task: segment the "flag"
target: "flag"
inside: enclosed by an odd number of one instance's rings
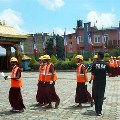
[[[103,50],[106,48],[104,36],[104,31],[102,31],[102,46]]]
[[[88,31],[88,49],[89,51],[93,51],[93,44],[92,43],[90,31]]]
[[[67,43],[66,36],[66,32],[64,32],[64,43],[65,51],[67,51]]]
[[[43,54],[45,54],[45,37],[43,32],[42,34],[42,42]]]
[[[33,52],[35,56],[36,54],[37,56],[38,52],[36,44],[36,39],[34,34],[33,37]]]
[[[56,36],[53,31],[53,50],[56,54],[57,51],[56,50]]]
[[[80,49],[80,43],[79,38],[77,33],[77,29],[76,31],[76,36],[77,46],[77,50],[79,53]]]

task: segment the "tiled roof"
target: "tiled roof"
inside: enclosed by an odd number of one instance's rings
[[[16,31],[13,27],[2,25],[0,25],[0,36],[5,37],[12,37],[23,38],[27,38],[27,35],[23,35],[16,32]]]

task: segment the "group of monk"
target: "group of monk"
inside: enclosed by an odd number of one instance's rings
[[[55,108],[59,108],[58,107],[60,103],[60,99],[58,95],[56,94],[55,87],[55,83],[58,78],[57,77],[56,71],[54,66],[53,63],[50,62],[50,58],[51,59],[49,55],[43,55],[45,56],[41,56],[39,59],[40,66],[39,71],[38,84],[38,88],[36,97],[36,101],[37,101],[39,106],[44,106],[48,108],[52,108],[52,102],[55,102]],[[10,61],[12,68],[11,76],[5,76],[4,79],[7,80],[7,79],[11,79],[11,87],[9,91],[9,101],[11,105],[12,109],[9,111],[14,112],[20,112],[18,113],[24,112],[25,108],[25,104],[24,106],[23,101],[21,91],[22,84],[21,71],[18,65],[18,61],[17,58],[13,57],[10,60]]]
[[[44,106],[48,108],[52,108],[53,106],[53,104],[51,103],[55,102],[55,108],[59,108],[58,107],[60,103],[60,99],[56,92],[55,88],[55,84],[58,78],[54,64],[50,61],[51,59],[49,55],[42,55],[44,56],[40,56],[39,61],[40,65],[39,70],[38,84],[38,88],[36,96],[36,101],[37,101],[39,106]],[[23,103],[22,95],[21,94],[22,80],[21,75],[21,71],[18,65],[18,60],[14,57],[13,56],[10,60],[10,61],[12,68],[11,76],[4,76],[5,80],[7,79],[11,79],[11,87],[9,93],[9,101],[11,105],[12,109],[11,112],[24,112],[25,106]],[[82,64],[83,58],[83,56],[82,55],[78,55],[75,57],[77,65],[76,74],[76,80],[77,84],[76,89],[75,102],[78,103],[78,107],[82,107],[82,103],[86,103],[89,102],[91,106],[92,107],[95,103],[95,98],[93,94],[93,93],[96,93],[92,91],[93,92],[92,95],[88,92],[86,84],[90,79],[88,79],[87,70],[87,68]],[[94,68],[93,71],[91,79],[95,81],[94,75],[97,76],[94,73]],[[95,58],[93,63],[97,63],[96,62],[98,58],[93,57]],[[120,57],[119,60],[120,62]],[[109,65],[111,65],[110,63]]]
[[[39,103],[37,105],[49,108],[53,108],[53,104],[51,103],[55,102],[55,104],[54,108],[58,108],[58,107],[60,103],[60,99],[56,92],[55,88],[55,84],[58,78],[55,68],[54,64],[51,62],[50,61],[51,59],[49,55],[42,55],[44,56],[40,56],[39,61],[40,65],[39,69],[38,86],[36,97],[36,101]],[[11,87],[9,91],[9,101],[12,108],[10,111],[13,112],[20,112],[18,113],[24,112],[25,108],[26,109],[24,104],[23,101],[21,92],[22,82],[21,71],[18,65],[18,61],[17,58],[13,57],[10,60],[10,61],[12,68],[11,76],[5,76],[4,78],[5,80],[10,79],[11,81]],[[75,102],[80,104],[77,105],[80,107],[82,103],[90,102],[91,106],[93,106],[93,100],[90,93],[87,90],[87,88],[85,84],[88,80],[87,71],[86,67],[82,64],[83,58],[83,57],[84,56],[80,55],[75,56],[78,67],[77,68],[77,78],[76,76],[77,82],[76,93],[75,98]]]
[[[111,77],[114,77],[120,75],[120,56],[116,57],[111,56],[109,61],[109,65],[112,71]]]

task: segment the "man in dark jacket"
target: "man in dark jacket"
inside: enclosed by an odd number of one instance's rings
[[[101,116],[103,114],[101,114],[103,102],[104,95],[105,91],[106,83],[106,74],[107,72],[110,77],[111,70],[108,64],[104,62],[103,57],[104,59],[104,53],[102,52],[98,52],[98,62],[97,60],[94,64],[93,62],[92,70],[91,71],[94,76],[93,86],[94,98],[95,105],[95,109],[97,116]]]

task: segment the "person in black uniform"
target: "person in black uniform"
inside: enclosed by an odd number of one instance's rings
[[[103,114],[101,114],[103,102],[104,95],[105,91],[106,83],[106,74],[107,72],[109,77],[111,73],[111,70],[108,64],[104,62],[103,57],[104,59],[104,53],[102,52],[98,52],[98,62],[97,60],[94,64],[93,62],[92,69],[91,71],[94,76],[93,85],[94,99],[95,105],[95,109],[97,116],[101,116]]]

